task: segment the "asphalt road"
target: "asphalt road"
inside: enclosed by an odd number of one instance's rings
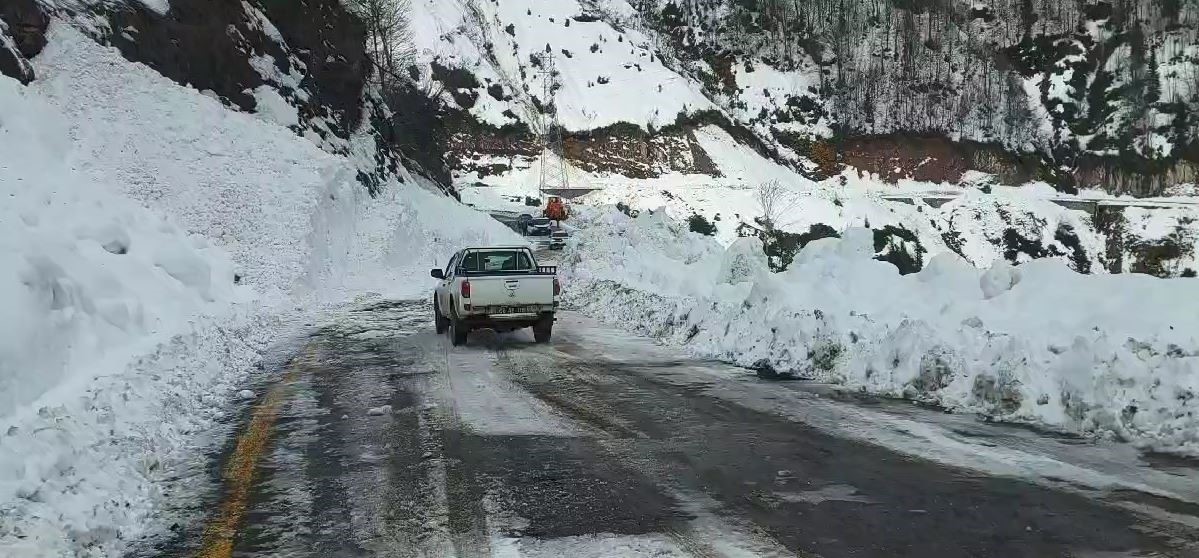
[[[475,332],[466,347],[453,348],[443,336],[434,335],[426,302],[377,302],[347,313],[314,336],[245,413],[238,437],[212,462],[223,487],[193,525],[181,526],[176,539],[146,554],[172,556],[606,557],[941,556],[1199,556],[1199,478],[1191,463],[1147,460],[1128,450],[953,417],[905,404],[871,400],[795,383],[766,383],[737,368],[691,360],[570,313],[563,313],[551,345],[534,345],[528,333]]]

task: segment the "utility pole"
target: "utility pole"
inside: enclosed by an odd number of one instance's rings
[[[542,66],[543,91],[542,100],[545,105],[541,114],[542,124],[541,142],[542,146],[539,192],[544,195],[547,190],[565,190],[569,188],[569,182],[560,121],[555,97],[560,82],[553,53],[545,53]]]

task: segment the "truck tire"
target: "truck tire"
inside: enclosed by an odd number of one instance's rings
[[[433,310],[434,314],[435,330],[437,334],[441,334],[445,333],[449,326],[449,320],[443,316],[442,316],[436,297],[433,298]]]
[[[552,316],[547,314],[542,316],[537,323],[532,326],[534,337],[536,343],[548,343],[552,336],[552,331],[554,320]]]
[[[455,318],[451,318],[449,325],[449,332],[451,339],[452,346],[460,346],[466,344],[469,331],[462,320]]]

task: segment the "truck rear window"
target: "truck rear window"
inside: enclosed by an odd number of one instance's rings
[[[465,272],[516,271],[530,271],[534,268],[527,252],[520,250],[482,250],[469,252],[466,254],[460,267]]]

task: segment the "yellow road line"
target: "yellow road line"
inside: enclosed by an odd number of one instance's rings
[[[210,520],[205,530],[204,543],[196,558],[231,558],[233,551],[235,539],[248,507],[248,501],[258,463],[264,452],[269,441],[280,409],[287,396],[286,390],[300,375],[302,362],[293,360],[281,381],[272,387],[262,401],[257,404],[252,413],[250,421],[244,432],[240,435],[223,477],[225,497],[216,516]],[[309,347],[304,360],[313,353]]]

